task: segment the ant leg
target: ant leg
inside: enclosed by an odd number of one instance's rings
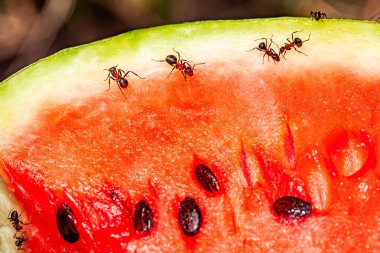
[[[273,56],[277,54],[276,53],[272,48],[270,50],[272,59],[274,60],[273,61],[275,64],[276,66],[276,61],[273,59]],[[269,55],[268,53],[268,57],[269,59]],[[275,44],[277,45],[276,42]]]
[[[106,81],[111,75],[111,71],[109,71],[113,68],[115,68],[119,65],[116,65],[112,67],[107,69],[103,69],[109,72],[107,78],[103,81]]]
[[[122,76],[124,75],[125,77],[125,71],[121,70],[123,69],[118,69],[118,73],[121,77]]]
[[[181,62],[179,63],[184,64],[188,64],[191,65],[189,63],[193,61],[190,61],[183,59],[179,61]]]
[[[190,63],[186,61],[182,61],[181,63],[186,67],[184,68],[189,67],[191,68],[191,67]]]
[[[268,61],[269,63],[270,61],[270,55],[266,52],[267,57]]]
[[[25,223],[21,221],[18,221],[22,224],[25,225],[34,224],[32,223]]]
[[[260,51],[261,50],[257,47],[253,48],[245,52],[250,52],[256,49]]]
[[[266,54],[267,54],[266,52],[263,56],[262,60],[262,64],[264,64],[264,59]],[[269,61],[269,57],[268,55],[268,59]]]
[[[267,38],[262,38],[254,40],[255,41],[261,40],[265,40],[265,45],[267,48]],[[260,52],[261,50],[260,49],[256,47]],[[273,38],[273,35],[272,36]],[[253,50],[253,49],[252,48],[252,50]]]
[[[264,40],[265,40],[265,44],[267,44],[267,38],[258,38],[260,39],[256,39],[253,41]]]
[[[380,18],[380,12],[378,13],[376,13],[372,18],[371,16],[370,20],[374,20],[377,16],[377,20],[376,18],[375,22],[379,22]]]
[[[271,38],[270,38],[270,43],[269,46],[267,46],[267,49],[270,49],[271,45],[273,41],[272,39],[273,38],[273,35],[271,36]],[[267,45],[267,44],[266,45]]]
[[[303,43],[307,41],[309,41],[311,34],[309,34],[308,39],[304,40]]]
[[[11,220],[12,220],[11,215],[11,214],[14,209],[12,208],[8,215],[8,219]]]
[[[195,66],[200,65],[207,64],[205,63],[195,63],[197,64],[193,64],[192,68],[194,71],[195,67]]]
[[[113,68],[117,68],[118,65],[116,65],[107,69],[103,69],[109,71]]]
[[[313,19],[314,15],[314,13],[315,12],[311,11],[309,16]]]
[[[127,71],[124,75],[123,77],[129,76],[127,75],[130,73],[131,73],[140,78],[141,79],[146,79],[142,77],[135,73],[136,72],[131,71]]]
[[[292,43],[294,40],[294,34],[298,32],[302,32],[302,30],[298,31],[296,31],[291,34],[292,36]]]
[[[166,62],[166,60],[160,60],[150,59],[157,62]]]
[[[186,82],[187,80],[187,78],[185,73],[182,69],[181,72],[185,80]]]
[[[286,49],[282,55],[283,58],[286,59],[285,56],[285,55],[287,51]]]
[[[13,238],[18,239],[18,240],[25,237],[22,236],[18,237],[17,235],[17,231],[13,236]],[[24,231],[20,233],[22,234],[21,235],[25,234],[25,231]]]
[[[107,90],[108,92],[110,89],[110,81],[111,79],[115,81],[117,81],[114,77],[110,76],[109,77],[108,79],[107,77],[109,84],[109,86]]]
[[[123,91],[122,90],[122,89],[119,83],[117,83],[119,89],[123,95],[126,100],[127,98]]]
[[[296,49],[296,47],[294,47],[295,51],[297,51],[297,52],[305,55],[306,56],[308,55],[304,53],[303,52]]]
[[[171,75],[173,71],[176,67],[177,66],[174,66],[171,71],[167,77],[167,78]]]
[[[178,57],[178,61],[180,61],[181,60],[180,53],[173,48],[173,50],[176,54],[177,52]]]
[[[271,38],[271,44],[273,42],[277,47],[279,51],[280,49],[278,45],[278,44],[273,41],[272,40]],[[273,51],[275,54],[274,50]],[[272,49],[271,48],[271,50],[272,50]]]
[[[105,81],[110,78],[111,74],[110,72],[108,74],[107,78],[104,81]],[[109,70],[108,70],[109,71]]]

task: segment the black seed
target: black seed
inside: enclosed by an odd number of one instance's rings
[[[276,200],[273,207],[275,212],[280,216],[291,220],[293,219],[302,218],[308,215],[312,212],[312,205],[308,202],[304,201],[301,199],[297,197],[291,196],[286,196],[280,198]]]
[[[73,212],[69,206],[65,203],[64,203],[57,207],[56,221],[58,229],[60,233],[64,240],[70,243],[74,243],[78,241],[79,239],[79,234],[75,226],[76,222]]]
[[[178,215],[180,225],[185,235],[189,236],[193,236],[197,234],[198,233],[202,223],[202,216],[199,208],[196,202],[193,198],[189,197],[187,197],[180,203],[180,207]]]
[[[153,213],[147,202],[146,202],[142,200],[136,204],[134,218],[134,227],[136,231],[143,232],[151,230],[153,226]]]
[[[210,168],[202,164],[200,164],[196,166],[195,172],[197,179],[203,188],[208,191],[212,193],[217,191],[219,190],[219,186],[218,181],[215,175],[211,170]]]

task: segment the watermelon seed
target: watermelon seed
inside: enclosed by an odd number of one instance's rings
[[[202,216],[199,208],[196,202],[193,198],[189,197],[186,197],[182,202],[181,200],[178,216],[179,222],[181,227],[183,231],[186,236],[193,236],[197,234],[202,224]]]
[[[196,177],[198,181],[204,189],[212,193],[218,191],[219,189],[219,184],[217,179],[215,175],[211,170],[210,168],[205,165],[201,164],[199,164],[198,166],[197,164],[195,171]]]
[[[56,220],[57,226],[60,233],[64,240],[70,243],[74,243],[78,241],[79,239],[79,233],[75,225],[76,221],[72,210],[66,203],[62,203],[64,204],[59,205],[57,209]]]
[[[141,232],[149,231],[152,229],[153,225],[153,213],[147,202],[143,200],[141,200],[136,204],[134,218],[134,227],[136,231]]]
[[[297,197],[291,196],[286,196],[280,198],[276,200],[273,206],[275,212],[281,217],[286,218],[291,220],[299,218],[302,218],[309,215],[312,211],[312,206],[310,203],[303,200]]]

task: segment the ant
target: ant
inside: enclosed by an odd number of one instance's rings
[[[316,21],[321,20],[324,18],[325,18],[326,20],[327,16],[326,14],[319,11],[314,11],[316,12],[311,11],[310,14],[310,16],[313,20],[313,17]]]
[[[20,216],[16,210],[11,210],[8,216],[8,218],[12,224],[12,225],[16,231],[21,231],[23,228],[24,227],[20,225],[20,223],[24,225],[28,225],[30,223],[22,223],[24,222],[20,221],[20,218],[22,214],[21,212]]]
[[[263,38],[255,40],[255,41],[260,40],[265,40],[265,42],[263,42],[259,43],[258,47],[256,47],[248,51],[248,52],[252,51],[256,49],[260,51],[265,52],[263,56],[263,64],[264,62],[264,58],[266,54],[268,56],[268,60],[269,62],[269,57],[271,57],[275,63],[280,61],[280,58],[278,54],[271,48],[271,44],[273,43],[277,45],[278,48],[278,46],[275,42],[274,43],[272,39],[273,35],[270,40],[271,41],[268,47],[267,44],[267,38]]]
[[[285,55],[287,50],[291,50],[293,48],[298,52],[303,54],[306,55],[306,54],[296,49],[302,46],[303,44],[304,43],[310,39],[310,33],[308,39],[303,41],[299,38],[298,37],[294,38],[294,34],[302,31],[296,31],[292,33],[292,36],[291,41],[288,37],[287,40],[290,43],[285,43],[285,45],[281,47],[279,51],[279,55],[282,55],[285,59]]]
[[[122,89],[127,88],[129,83],[128,84],[128,80],[126,78],[130,72],[141,79],[146,79],[144,78],[143,78],[134,72],[132,71],[128,71],[126,72],[121,69],[117,69],[117,65],[107,69],[103,69],[108,71],[108,75],[105,81],[108,80],[109,84],[108,90],[106,91],[110,90],[110,79],[115,80],[121,92],[126,99],[126,97]]]
[[[185,80],[187,80],[187,76],[192,77],[193,75],[193,71],[195,70],[195,66],[197,65],[206,64],[204,63],[197,63],[192,65],[194,66],[191,66],[188,60],[182,59],[181,58],[180,53],[173,49],[173,50],[176,54],[177,52],[178,58],[174,55],[167,55],[165,59],[166,60],[157,60],[151,59],[158,62],[166,62],[173,67],[171,71],[167,77],[169,77],[172,73],[174,69],[178,69],[182,74]]]
[[[376,13],[372,18],[371,16],[370,20],[374,20],[375,22],[379,22],[380,20],[380,12],[378,13]],[[375,21],[376,16],[377,18]]]
[[[18,237],[18,235],[17,237],[15,233],[13,237],[14,238],[16,239],[15,244],[16,245],[18,250],[25,250],[22,247],[25,242],[27,239],[27,237],[23,236]]]

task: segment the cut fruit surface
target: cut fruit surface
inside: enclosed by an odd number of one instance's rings
[[[318,21],[299,18],[279,18],[254,20],[197,22],[135,31],[88,45],[65,50],[32,65],[3,82],[0,88],[0,136],[1,175],[13,199],[19,204],[20,220],[29,224],[22,227],[28,242],[20,246],[28,252],[246,252],[367,251],[380,251],[380,210],[376,207],[380,200],[379,166],[378,161],[380,90],[379,61],[380,25],[374,22],[339,20]],[[295,35],[306,42],[299,49],[303,54],[291,49],[276,63],[261,50],[250,50],[267,38],[267,47],[271,39],[281,47],[296,30]],[[4,234],[14,246],[14,228],[6,217],[13,206],[7,201],[8,210],[2,210],[4,223],[10,226]],[[171,64],[168,54],[175,56],[179,65]],[[108,80],[104,81],[109,73],[111,88],[108,92]],[[272,43],[274,53],[279,49]],[[109,69],[116,65],[116,73]]]

